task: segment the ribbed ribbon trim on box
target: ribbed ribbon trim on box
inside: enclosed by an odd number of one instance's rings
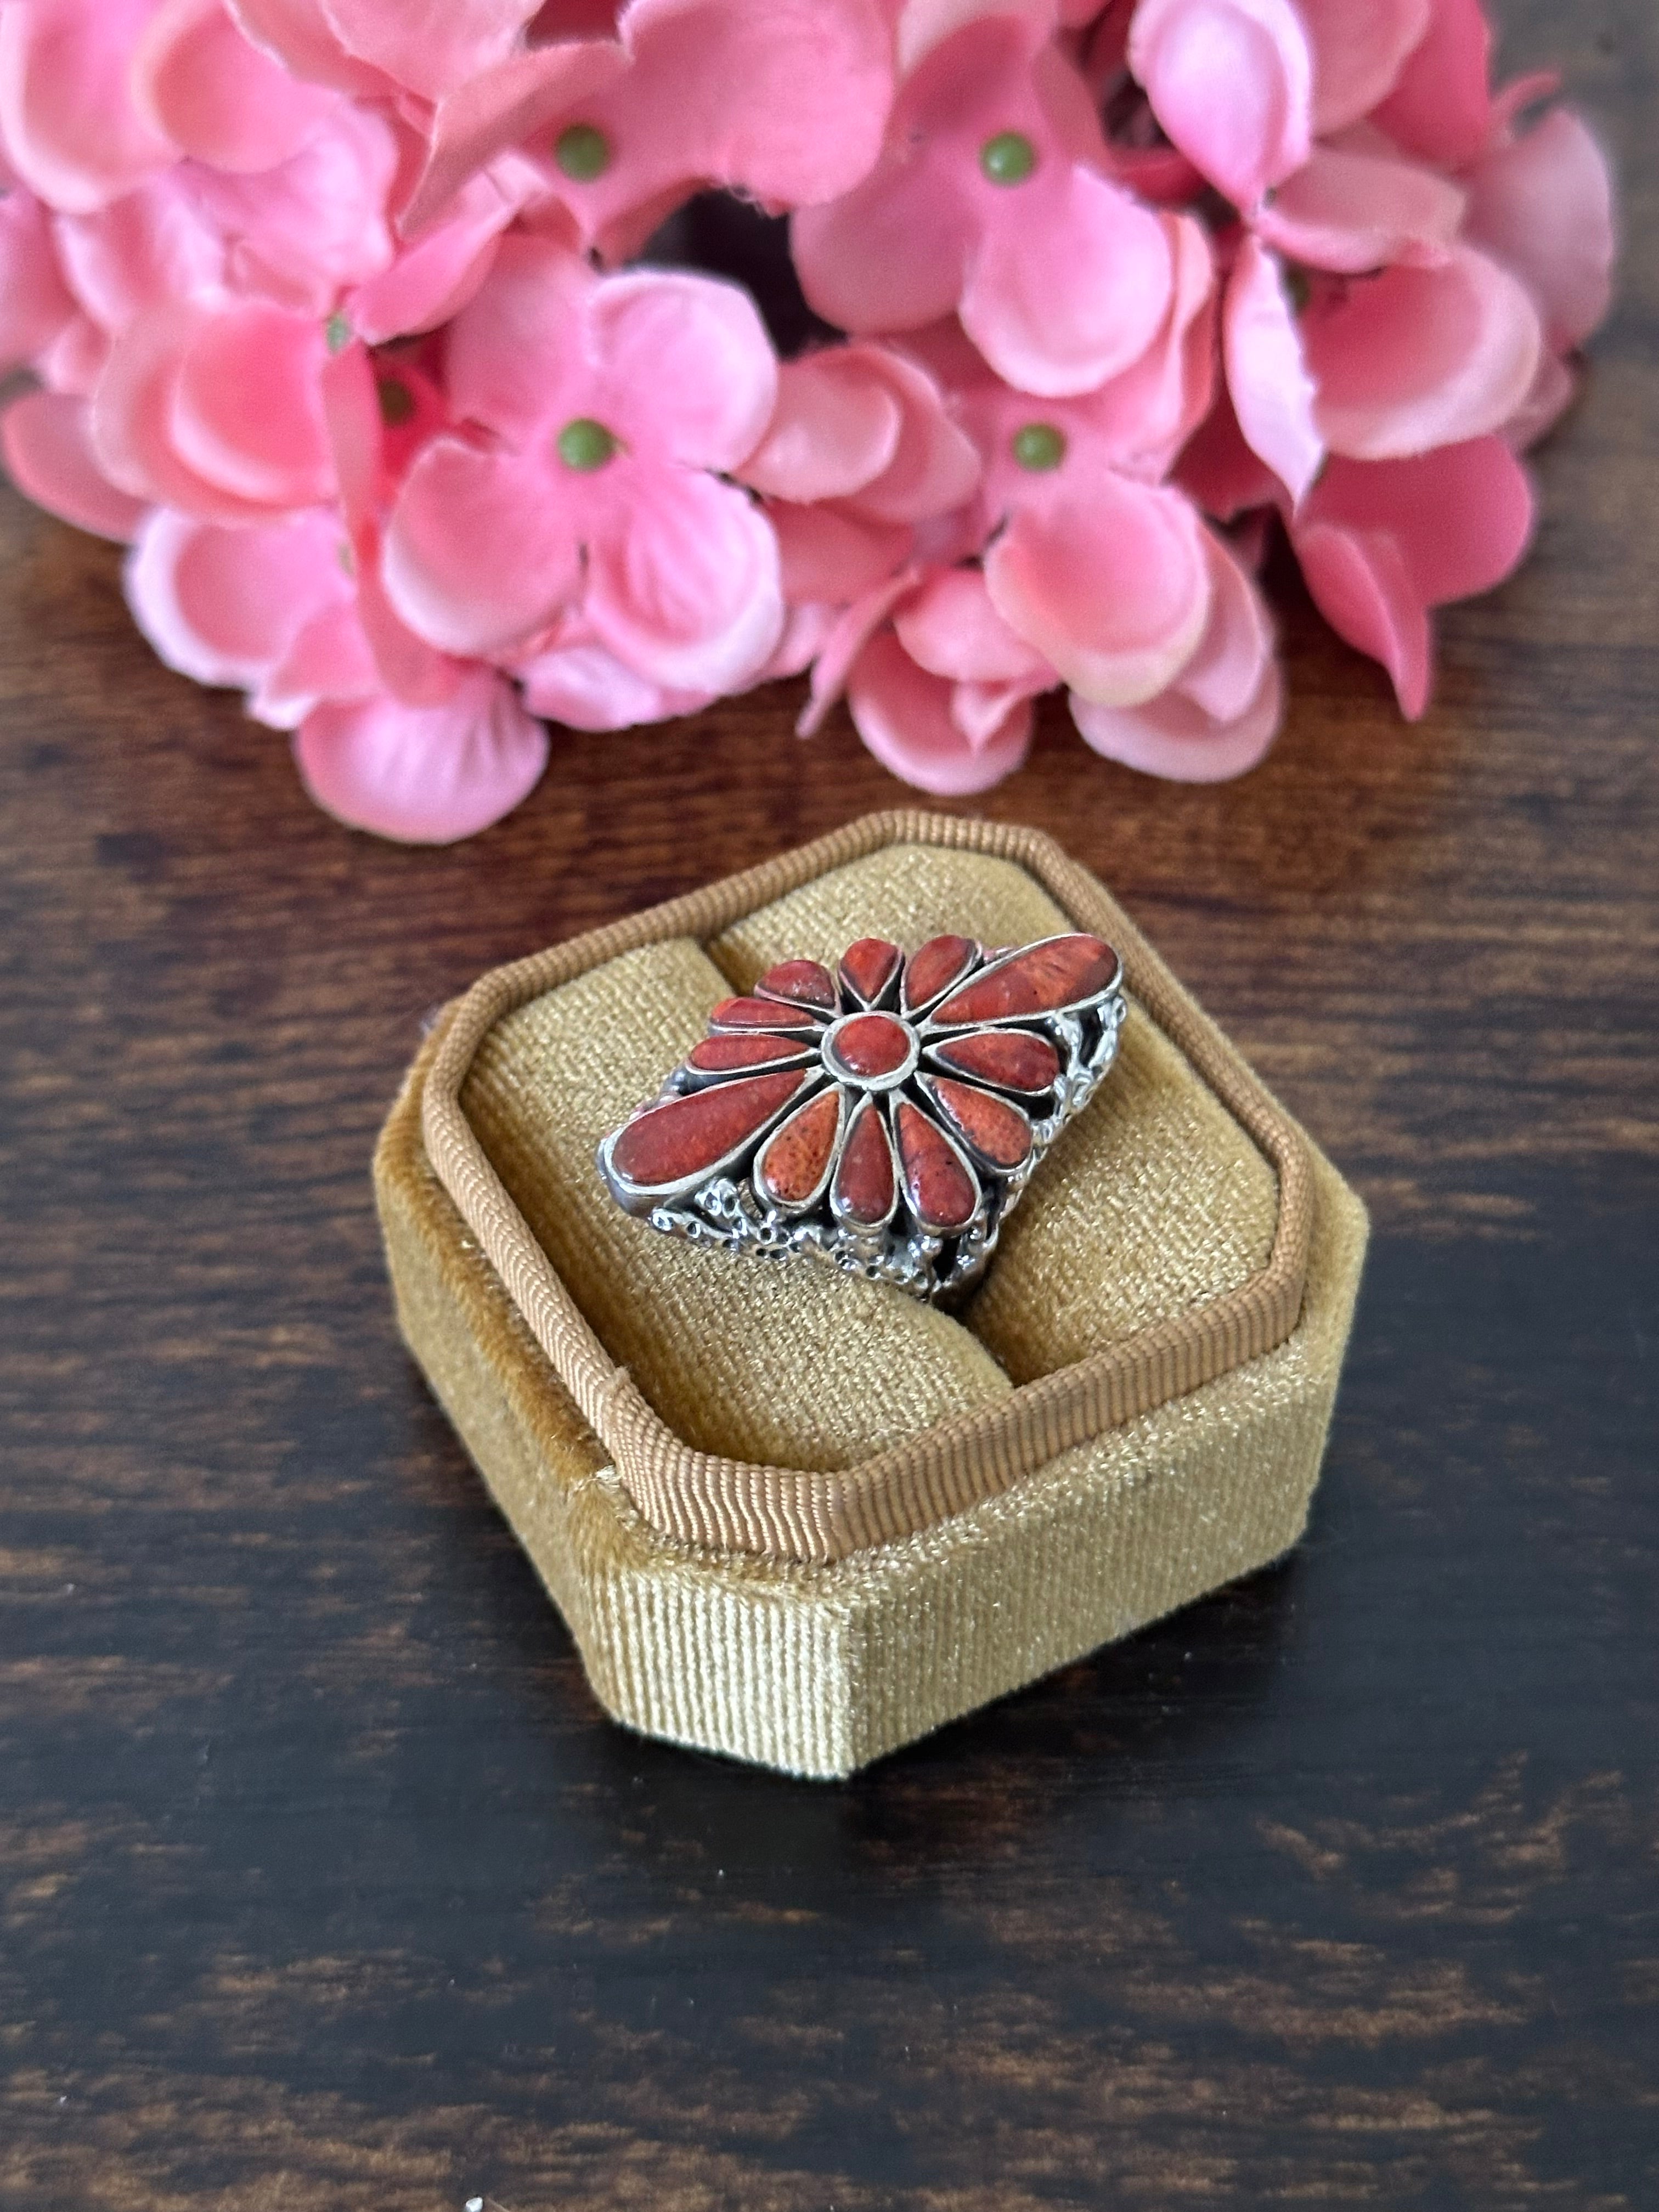
[[[459,1003],[429,1070],[422,1100],[423,1141],[434,1170],[541,1346],[614,1462],[619,1480],[643,1517],[663,1533],[691,1543],[807,1562],[827,1562],[925,1528],[1008,1486],[1066,1450],[1148,1412],[1281,1345],[1294,1331],[1302,1304],[1314,1205],[1311,1163],[1302,1137],[1207,1020],[1167,988],[1146,943],[1091,877],[1048,837],[1028,829],[903,811],[870,816],[792,854],[483,975]],[[692,1449],[662,1420],[589,1326],[489,1160],[460,1104],[460,1092],[480,1044],[495,1024],[534,998],[621,954],[659,939],[688,935],[706,942],[743,916],[833,869],[896,843],[971,849],[1018,863],[1040,881],[1078,925],[1109,938],[1122,957],[1129,989],[1261,1148],[1278,1177],[1279,1213],[1267,1264],[1238,1286],[1019,1388],[995,1403],[936,1424],[906,1443],[842,1470],[814,1471],[750,1463]]]

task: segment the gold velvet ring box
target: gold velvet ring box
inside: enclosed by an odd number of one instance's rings
[[[836,1778],[1276,1558],[1303,1530],[1328,1429],[1366,1239],[1362,1204],[1176,982],[1102,886],[1048,838],[1018,828],[907,812],[872,817],[794,854],[489,975],[444,1014],[414,1066],[378,1146],[375,1186],[404,1338],[568,1623],[605,1710],[640,1731],[805,1776]],[[947,931],[1009,945],[1080,927],[1106,936],[1123,957],[1130,1002],[1115,1066],[1038,1168],[971,1303],[954,1315],[806,1259],[765,1261],[667,1238],[618,1208],[596,1169],[595,1147],[703,1036],[710,1008],[787,957],[835,961],[860,936],[914,946]]]

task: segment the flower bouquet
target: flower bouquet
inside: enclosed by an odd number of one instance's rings
[[[0,426],[13,479],[46,508],[129,545],[125,589],[137,623],[167,663],[204,684],[240,687],[256,720],[289,732],[307,788],[343,820],[408,840],[465,836],[518,803],[545,765],[549,721],[590,732],[656,721],[781,676],[806,676],[805,735],[844,697],[863,742],[899,777],[937,794],[981,791],[1023,760],[1037,696],[1063,685],[1080,736],[1100,754],[1172,778],[1230,777],[1261,757],[1281,719],[1282,678],[1255,571],[1276,524],[1332,626],[1386,667],[1408,716],[1429,697],[1433,608],[1498,583],[1522,556],[1534,507],[1521,453],[1568,404],[1577,351],[1606,310],[1614,244],[1610,180],[1595,141],[1539,76],[1492,90],[1489,26],[1472,0],[3,0],[0,31],[0,356],[34,375]],[[761,293],[693,262],[714,193],[772,261]]]

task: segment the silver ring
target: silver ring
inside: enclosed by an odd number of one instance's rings
[[[710,1013],[708,1033],[648,1101],[600,1143],[599,1169],[620,1206],[665,1234],[759,1256],[807,1255],[932,1301],[961,1291],[983,1274],[1005,1221],[1058,1132],[1088,1101],[1114,1060],[1126,1009],[1119,956],[1098,936],[1074,932],[989,952],[966,935],[937,936],[907,957],[887,939],[859,939],[835,971],[804,957],[777,963],[745,994],[723,1000]]]

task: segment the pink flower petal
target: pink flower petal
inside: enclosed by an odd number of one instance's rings
[[[948,416],[939,386],[925,369],[885,347],[851,343],[840,350],[862,358],[896,402],[899,410],[898,439],[884,470],[854,495],[851,502],[861,516],[886,522],[923,522],[949,513],[971,498],[981,478],[981,462],[972,440]]]
[[[1549,345],[1561,352],[1580,346],[1601,321],[1609,304],[1616,246],[1612,182],[1606,157],[1583,120],[1568,109],[1556,109],[1525,136],[1487,155],[1472,174],[1468,236],[1521,278],[1540,308]]]
[[[709,693],[672,690],[654,684],[620,661],[603,646],[592,642],[556,647],[526,664],[520,671],[526,703],[533,713],[570,727],[592,732],[609,732],[654,723],[696,711],[710,702]]]
[[[1196,704],[1216,725],[1231,724],[1245,714],[1260,693],[1262,679],[1274,656],[1272,623],[1256,585],[1231,550],[1212,534],[1206,534],[1206,550],[1212,587],[1210,617],[1200,643],[1173,687]]]
[[[479,670],[442,706],[419,709],[383,697],[356,704],[325,704],[307,715],[295,742],[295,759],[307,789],[316,802],[343,822],[401,842],[447,843],[477,833],[501,818],[528,795],[544,771],[550,750],[547,732],[522,708],[509,684],[489,670]]]
[[[89,398],[107,360],[111,345],[106,332],[87,315],[76,313],[36,358],[34,369],[48,390],[82,398]]]
[[[1178,687],[1137,708],[1102,708],[1073,695],[1070,702],[1074,724],[1093,750],[1140,772],[1177,781],[1207,782],[1232,779],[1255,766],[1271,746],[1283,717],[1283,680],[1277,662],[1268,659],[1256,693],[1237,719],[1218,724]]]
[[[924,368],[886,346],[853,340],[781,367],[781,398],[767,436],[738,473],[756,489],[795,502],[839,498],[848,513],[875,525],[933,522],[971,500],[980,480],[980,457],[972,440],[945,412],[945,396]],[[793,477],[797,491],[780,491],[787,477]]]
[[[380,685],[406,705],[437,705],[453,694],[463,666],[411,632],[392,607],[381,580],[380,514],[413,453],[430,438],[443,419],[442,398],[419,368],[408,360],[375,364],[362,343],[353,343],[326,362],[319,383],[343,510],[356,559],[358,621],[380,674]],[[392,380],[413,404],[409,420],[393,429],[384,421],[380,386]]]
[[[76,313],[76,307],[61,273],[46,209],[27,191],[13,190],[0,200],[0,374],[31,360],[54,339]]]
[[[890,630],[871,638],[852,670],[848,684],[848,707],[864,744],[890,772],[916,787],[939,796],[961,797],[987,790],[1020,767],[1030,747],[1033,716],[1029,701],[1015,704],[996,736],[977,747],[970,744],[951,716],[951,686],[915,665]]]
[[[753,299],[738,285],[690,273],[640,270],[605,278],[592,295],[588,313],[590,343],[604,399],[625,441],[636,452],[649,445],[688,468],[735,469],[764,434],[777,397],[777,362]]]
[[[327,355],[325,335],[319,323],[256,301],[228,307],[204,322],[181,358],[173,409],[173,436],[185,465],[236,495],[276,507],[297,508],[332,496],[337,486],[318,380]]]
[[[595,234],[669,188],[704,182],[737,190],[773,208],[805,208],[833,199],[864,178],[879,153],[891,98],[893,75],[891,33],[883,0],[769,0],[763,8],[721,0],[632,0],[622,19],[623,35],[633,55],[631,70],[580,115],[606,133],[617,158],[592,185],[565,189],[563,197]]]
[[[764,495],[803,505],[862,489],[887,468],[897,449],[901,424],[900,404],[888,384],[869,364],[870,347],[840,345],[782,365],[779,370],[777,404],[765,435],[738,471],[743,481]]]
[[[1245,237],[1229,280],[1223,314],[1223,342],[1228,385],[1237,425],[1248,447],[1272,470],[1297,502],[1304,496],[1324,458],[1325,446],[1315,412],[1316,387],[1305,364],[1300,330],[1285,289],[1280,264],[1252,235]]]
[[[305,624],[253,690],[246,706],[249,715],[270,726],[294,730],[319,704],[374,697],[382,690],[377,665],[352,604],[343,603],[325,610]]]
[[[1547,353],[1542,356],[1534,386],[1516,413],[1502,427],[1504,441],[1516,453],[1526,451],[1547,435],[1571,406],[1579,389],[1579,377],[1560,357]]]
[[[1157,339],[1128,369],[1079,402],[1079,414],[1115,462],[1139,475],[1162,477],[1210,410],[1215,396],[1216,329],[1213,265],[1208,239],[1201,226],[1189,216],[1165,214],[1159,218],[1169,244],[1174,275],[1168,313]]]
[[[879,168],[862,184],[828,205],[799,209],[793,217],[791,234],[794,263],[807,301],[817,313],[841,329],[859,334],[917,330],[955,311],[964,279],[969,232],[963,210],[951,195],[940,191],[923,163],[911,170]]]
[[[166,506],[200,520],[228,523],[267,520],[269,507],[213,482],[186,464],[178,450],[174,434],[176,396],[185,352],[211,319],[211,310],[182,303],[158,306],[135,318],[114,343],[91,398],[88,423],[92,448],[100,470],[121,489],[146,502]]]
[[[230,287],[322,319],[335,307],[339,289],[367,282],[391,264],[394,247],[384,212],[398,167],[398,137],[384,116],[347,103],[336,101],[291,157],[270,170],[246,176],[195,166],[185,173],[198,206],[224,241]]]
[[[476,296],[494,265],[498,240],[518,211],[515,203],[488,175],[477,176],[454,201],[443,220],[430,226],[413,244],[399,251],[391,266],[349,294],[341,305],[354,331],[368,343],[380,344],[395,337],[427,331],[448,320]]]
[[[1435,0],[1429,27],[1401,68],[1393,91],[1379,104],[1370,119],[1406,152],[1444,169],[1461,170],[1476,158],[1488,140],[1492,118],[1490,78],[1492,32],[1481,0]]]
[[[1369,114],[1393,88],[1408,57],[1424,39],[1432,12],[1431,0],[1296,0],[1313,52],[1313,126],[1321,136],[1334,133]]]
[[[1428,705],[1432,674],[1432,641],[1426,607],[1414,590],[1397,542],[1384,532],[1349,532],[1315,522],[1297,532],[1296,550],[1308,588],[1328,621],[1345,641],[1382,664],[1392,678],[1402,713],[1410,720],[1419,720]]]
[[[1015,710],[1057,685],[1054,672],[1043,664],[1040,671],[1015,680],[995,682],[958,681],[952,684],[950,702],[951,720],[976,753],[995,745],[1006,733],[1009,721]]]
[[[994,684],[1014,683],[1040,676],[1050,682],[1054,679],[1046,660],[1006,623],[994,605],[981,570],[955,568],[938,573],[895,615],[895,630],[909,656],[927,672],[955,682]]]
[[[1128,70],[1127,46],[1133,8],[1116,0],[1098,17],[1084,46],[1079,65],[1093,94],[1096,112],[1111,125],[1105,149],[1106,172],[1153,205],[1173,207],[1190,204],[1203,193],[1206,179],[1159,129],[1144,89],[1135,85]]]
[[[782,587],[788,601],[848,604],[884,580],[907,558],[912,533],[903,528],[869,522],[831,507],[809,507],[775,501],[766,510],[779,545]]]
[[[0,8],[0,125],[9,164],[24,183],[57,210],[79,214],[105,205],[174,161],[176,149],[137,111],[129,92],[129,75],[133,49],[155,0],[30,0],[30,4]]]
[[[1466,195],[1450,180],[1422,166],[1383,155],[1318,146],[1306,164],[1282,185],[1257,216],[1256,226],[1262,238],[1293,261],[1327,270],[1358,273],[1401,259],[1434,264],[1458,235],[1466,208]]]
[[[593,179],[570,178],[547,162],[544,178],[572,215],[584,244],[598,244],[612,264],[631,255],[661,220],[701,184],[723,185],[774,207],[811,205],[847,190],[865,174],[878,151],[892,86],[891,39],[881,0],[770,0],[764,9],[733,6],[731,0],[633,0],[620,18],[625,47],[616,44],[616,11],[596,7],[543,9],[533,27],[543,43],[455,78],[437,106],[428,166],[405,212],[406,228],[417,231],[476,170],[513,145],[546,161],[568,123],[586,125],[604,138],[610,155]]]
[[[1492,587],[1518,564],[1530,533],[1534,502],[1526,474],[1502,440],[1492,436],[1410,459],[1370,465],[1334,459],[1292,531],[1295,549],[1310,590],[1338,634],[1390,671],[1403,711],[1414,720],[1426,707],[1432,673],[1429,608]]]
[[[0,446],[8,471],[19,489],[33,502],[82,530],[122,543],[132,538],[146,511],[144,504],[112,485],[100,469],[91,450],[86,401],[64,393],[35,392],[15,400],[0,416]]]
[[[508,147],[556,143],[556,119],[581,106],[627,67],[627,55],[618,42],[610,40],[565,40],[513,55],[492,69],[460,81],[441,99],[433,117],[426,164],[400,222],[406,236],[416,236],[482,169]]]
[[[699,472],[661,466],[623,503],[622,494],[607,523],[590,537],[585,614],[600,641],[641,673],[669,688],[716,692],[738,689],[765,663],[778,641],[784,623],[777,542],[763,514],[743,491]]]
[[[251,43],[279,62],[298,79],[367,98],[389,95],[397,89],[383,72],[349,53],[326,17],[321,0],[226,0],[228,10]]]
[[[1001,220],[986,224],[978,252],[971,256],[959,307],[963,325],[995,372],[1018,389],[1052,398],[1090,392],[1127,368],[1150,348],[1167,315],[1173,281],[1170,246],[1159,218],[1118,187],[1087,170],[1076,167],[1034,201],[1010,201]]]
[[[574,598],[580,583],[576,518],[548,470],[507,453],[483,453],[448,434],[435,439],[416,459],[401,488],[387,527],[382,562],[382,579],[396,613],[419,635],[446,652],[468,655],[492,654],[532,635]]]
[[[1308,522],[1360,532],[1387,533],[1398,545],[1413,588],[1427,605],[1442,605],[1492,589],[1513,572],[1525,551],[1534,520],[1534,501],[1528,476],[1503,440],[1491,436],[1407,459],[1370,465],[1334,459],[1304,512]]]
[[[1203,533],[1194,509],[1178,491],[1144,485],[1103,470],[1073,480],[1051,503],[1018,511],[985,557],[985,576],[992,599],[1004,619],[1047,659],[1072,689],[1103,705],[1133,705],[1160,692],[1190,657],[1202,635],[1209,611],[1210,589]]]
[[[435,100],[457,83],[506,58],[514,49],[525,22],[537,12],[537,0],[323,0],[322,13],[346,50],[412,91]]]
[[[1400,457],[1479,436],[1502,426],[1522,404],[1536,375],[1542,343],[1537,314],[1522,285],[1485,255],[1461,245],[1436,269],[1396,265],[1310,306],[1301,322],[1304,354],[1318,389],[1315,418],[1332,450],[1364,460]]]
[[[755,685],[799,675],[806,671],[823,649],[835,626],[837,611],[828,604],[818,603],[787,606],[783,630],[772,655],[753,679]]]
[[[379,532],[370,524],[359,532],[356,540],[357,620],[379,673],[379,686],[403,704],[424,707],[441,704],[453,696],[465,672],[466,663],[440,650],[410,629],[392,605],[380,574],[381,547]]]
[[[599,282],[581,257],[550,240],[532,235],[514,234],[503,239],[491,271],[479,292],[460,312],[447,334],[447,380],[455,416],[483,424],[513,443],[526,447],[571,416],[585,410],[590,378],[583,352],[588,302]]]
[[[900,0],[896,10],[896,40],[900,75],[908,78],[933,49],[957,33],[991,14],[1002,17],[1023,18],[1028,27],[1029,42],[1034,46],[1052,32],[1057,21],[1085,22],[1099,10],[1094,0],[1068,0],[1058,9],[1053,0],[997,0],[994,7],[985,0]]]
[[[216,167],[239,173],[270,169],[293,154],[333,105],[331,94],[303,83],[244,36],[220,0],[163,0],[137,45],[132,79],[135,99],[145,118],[184,154]]]
[[[1223,391],[1212,410],[1182,454],[1177,474],[1180,485],[1207,514],[1229,524],[1248,511],[1264,509],[1277,501],[1280,480],[1245,442],[1227,392]]]
[[[160,509],[143,526],[127,562],[125,580],[129,604],[140,628],[164,663],[203,684],[246,687],[258,684],[284,655],[307,623],[333,606],[349,603],[352,591],[338,562],[343,544],[337,519],[323,511],[255,528],[225,528]]]
[[[377,514],[383,490],[386,429],[379,402],[374,363],[364,344],[354,342],[326,360],[319,376],[319,388],[342,509],[353,532]]]
[[[812,664],[808,699],[797,720],[796,733],[803,738],[816,735],[844,690],[852,666],[896,606],[917,586],[918,570],[908,568],[881,580],[845,608],[826,630]]]
[[[1196,650],[1170,686],[1152,700],[1133,707],[1102,706],[1073,696],[1071,710],[1079,730],[1095,750],[1137,769],[1183,781],[1216,781],[1242,773],[1259,759],[1275,735],[1282,707],[1282,687],[1274,655],[1272,627],[1256,587],[1231,550],[1206,534],[1205,549],[1212,588],[1208,623]]]
[[[88,216],[59,216],[55,225],[59,255],[70,286],[82,307],[109,331],[118,331],[143,310],[177,300],[199,298],[222,285],[225,257],[222,240],[204,220],[177,168],[137,188],[110,206]]]
[[[651,198],[623,210],[619,214],[600,217],[592,210],[582,210],[582,216],[592,220],[592,228],[561,200],[537,211],[536,228],[549,230],[559,217],[566,218],[566,227],[558,232],[562,242],[592,252],[603,268],[614,270],[640,258],[659,230],[685,204],[695,187],[684,179],[662,187]]]
[[[1166,134],[1209,180],[1237,206],[1247,209],[1302,164],[1310,151],[1312,66],[1306,32],[1290,0],[1141,0],[1131,24],[1128,61]]]

